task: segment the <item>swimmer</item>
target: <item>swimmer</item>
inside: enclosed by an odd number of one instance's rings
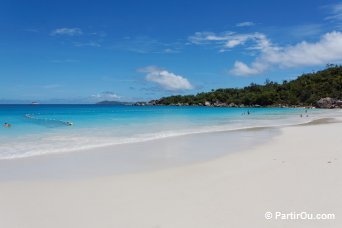
[[[4,123],[3,126],[6,128],[10,128],[11,126],[12,125],[8,123]]]
[[[68,126],[72,126],[73,124],[74,123],[68,121],[64,123]]]

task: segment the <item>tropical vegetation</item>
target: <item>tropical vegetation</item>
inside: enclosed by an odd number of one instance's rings
[[[250,85],[243,88],[222,88],[210,91],[211,92],[202,92],[195,95],[178,95],[166,97],[149,102],[158,105],[209,105],[230,106],[234,105],[239,106],[243,105],[246,106],[310,106],[315,105],[320,98],[326,97],[330,97],[338,99],[342,99],[342,66],[330,64],[323,70],[311,73],[303,74],[296,79],[291,81],[284,81],[280,83],[268,80],[262,85],[251,83]]]

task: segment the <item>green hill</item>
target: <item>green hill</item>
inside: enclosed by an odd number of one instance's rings
[[[243,88],[225,88],[214,90],[210,92],[205,92],[194,95],[181,95],[166,97],[150,102],[151,104],[162,105],[203,105],[208,104],[218,106],[230,106],[235,105],[239,106],[243,105],[248,106],[307,106],[316,105],[316,103],[320,98],[329,97],[337,99],[342,99],[342,66],[328,65],[327,68],[321,71],[301,75],[297,79],[290,81],[284,81],[281,83],[272,82],[267,80],[264,85],[252,84]]]

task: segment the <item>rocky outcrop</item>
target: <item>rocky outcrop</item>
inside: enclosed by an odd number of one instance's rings
[[[205,101],[204,105],[207,106],[211,106],[211,103],[209,101]]]
[[[342,100],[334,99],[335,98],[325,97],[327,98],[322,98],[318,101],[317,102],[317,106],[320,108],[330,109],[335,108],[342,108]]]

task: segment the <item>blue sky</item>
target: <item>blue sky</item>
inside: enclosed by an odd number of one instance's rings
[[[0,10],[0,103],[36,101],[48,103],[90,103],[102,100],[134,101],[152,99],[174,94],[192,94],[217,88],[246,86],[252,82],[262,83],[267,79],[277,81],[290,80],[303,73],[324,68],[327,63],[341,64],[342,60],[342,2],[321,0],[285,1],[261,1],[244,0],[222,1],[218,0],[204,1],[106,1],[98,0],[91,3],[83,1],[32,1],[2,0]]]

